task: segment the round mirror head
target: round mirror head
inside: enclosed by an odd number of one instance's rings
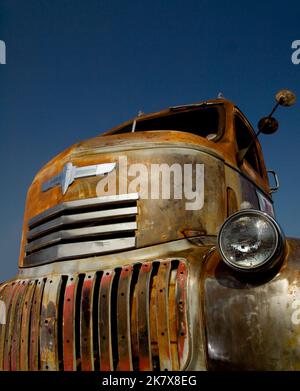
[[[271,117],[264,117],[259,121],[258,126],[259,131],[264,134],[272,134],[276,132],[278,128],[279,125],[277,120],[275,118]]]
[[[276,101],[281,105],[284,106],[292,106],[296,101],[296,96],[292,91],[288,90],[280,90],[275,96]]]

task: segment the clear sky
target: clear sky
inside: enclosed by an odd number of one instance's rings
[[[300,65],[294,65],[291,60],[293,40],[300,40],[300,1],[261,1],[257,2],[196,0],[125,1],[83,0],[0,0],[0,39],[6,42],[6,65],[0,65],[0,161],[1,183],[0,222],[0,280],[11,277],[16,273],[26,192],[35,174],[47,161],[73,143],[96,135],[135,115],[138,111],[151,112],[170,106],[213,98],[220,92],[237,104],[255,126],[260,117],[270,112],[277,89],[291,88],[299,97],[298,105],[291,108],[280,108],[277,116],[281,124],[279,132],[272,136],[261,136],[267,167],[276,170],[280,178],[281,189],[274,197],[277,216],[287,235],[299,237],[300,215],[299,193],[300,189]]]

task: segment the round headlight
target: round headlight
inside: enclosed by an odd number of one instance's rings
[[[218,238],[218,245],[220,253],[225,263],[234,268],[240,270],[257,270],[274,264],[278,257],[282,252],[284,241],[284,237],[280,228],[273,218],[262,211],[252,210],[242,210],[230,216],[221,227]]]

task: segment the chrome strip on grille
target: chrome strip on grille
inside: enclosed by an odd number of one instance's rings
[[[137,214],[137,207],[132,207],[128,208],[124,208],[95,212],[84,213],[73,215],[62,216],[41,225],[29,231],[27,235],[27,239],[30,240],[34,239],[55,229],[65,226],[70,226],[81,223],[87,223],[95,222],[107,219],[111,219],[128,216],[133,216]]]
[[[27,241],[25,248],[24,266],[33,266],[57,261],[98,255],[110,252],[115,252],[127,249],[135,248],[136,244],[135,233],[137,229],[136,217],[138,213],[137,201],[138,197],[137,193],[114,196],[109,196],[73,201],[58,205],[46,211],[32,219],[28,224]]]
[[[99,370],[103,371],[114,370],[182,370],[186,368],[191,352],[191,332],[188,320],[189,307],[187,294],[188,278],[188,269],[185,259],[165,259],[119,267],[80,274],[53,275],[37,280],[18,280],[7,284],[1,291],[1,297],[8,309],[7,325],[0,325],[0,369],[9,370]]]
[[[54,207],[49,209],[34,217],[30,220],[28,224],[29,228],[33,227],[60,214],[63,214],[64,211],[74,211],[78,209],[81,209],[93,207],[105,204],[111,204],[124,202],[138,200],[140,194],[136,193],[129,193],[131,194],[126,194],[106,196],[79,200],[66,202],[59,204]]]
[[[105,240],[89,242],[85,242],[64,244],[58,246],[54,246],[26,256],[25,261],[26,259],[25,266],[34,264],[38,264],[49,263],[60,260],[65,260],[97,255],[117,251],[134,248],[136,242],[134,237],[129,237],[127,238]]]

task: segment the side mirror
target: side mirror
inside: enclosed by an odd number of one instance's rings
[[[275,96],[275,98],[278,104],[282,106],[288,107],[294,105],[296,101],[296,96],[292,91],[288,90],[280,90]]]
[[[245,158],[249,150],[255,141],[261,133],[266,134],[271,134],[275,133],[278,129],[279,125],[278,121],[272,116],[278,107],[278,105],[288,107],[294,105],[296,101],[296,95],[292,91],[288,90],[280,90],[275,96],[276,103],[271,112],[268,116],[261,118],[258,124],[258,131],[248,147],[239,152],[237,159],[239,164],[241,164]]]
[[[276,104],[269,115],[266,117],[264,117],[259,121],[258,125],[258,129],[259,131],[257,135],[261,133],[266,134],[271,134],[275,133],[278,129],[279,125],[277,120],[273,117],[272,116],[280,104],[280,106],[288,107],[294,105],[296,101],[296,96],[292,91],[288,90],[280,90],[275,96]]]
[[[275,133],[278,129],[279,125],[278,121],[273,117],[264,117],[259,121],[258,125],[258,129],[260,133],[267,134],[271,134]]]

